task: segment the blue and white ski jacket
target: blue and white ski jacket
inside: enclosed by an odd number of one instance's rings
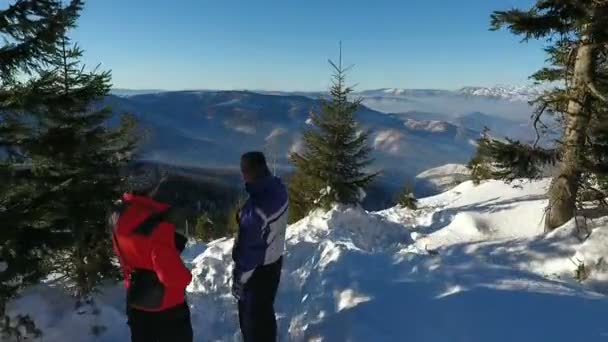
[[[287,189],[279,178],[273,176],[269,176],[245,186],[250,197],[241,209],[239,215],[239,230],[232,254],[235,265],[235,272],[243,283],[247,281],[257,267],[271,264],[279,260],[285,251],[285,238],[287,225],[288,197]]]

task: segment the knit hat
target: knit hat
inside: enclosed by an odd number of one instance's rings
[[[147,165],[143,164],[137,166],[127,178],[127,186],[129,192],[136,193],[145,194],[152,191],[167,179],[167,173],[162,170],[158,167],[153,165]]]

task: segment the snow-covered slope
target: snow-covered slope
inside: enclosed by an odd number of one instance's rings
[[[316,212],[289,228],[285,264],[277,306],[281,341],[411,341],[432,342],[455,341],[477,342],[546,341],[605,341],[608,331],[605,322],[608,312],[607,282],[608,268],[603,260],[608,256],[608,217],[588,222],[590,236],[582,243],[574,221],[548,235],[542,233],[542,218],[546,200],[544,194],[549,183],[545,180],[536,182],[516,182],[516,187],[491,180],[478,186],[466,182],[445,193],[420,200],[418,211],[396,208],[375,213],[349,208],[335,208],[329,212]],[[238,341],[236,304],[229,291],[231,267],[230,252],[233,240],[223,239],[209,244],[191,246],[185,256],[195,278],[188,290],[196,341]],[[116,286],[97,299],[99,313],[95,315],[90,311],[79,314],[52,289],[44,292],[37,288],[10,306],[10,312],[29,311],[46,333],[44,341],[123,341],[128,335],[122,312],[122,295]],[[95,340],[86,328],[92,322],[105,325],[106,331]],[[580,284],[574,279],[575,271],[582,263],[589,272],[587,280]]]
[[[545,193],[549,180],[529,183],[518,183],[511,185],[496,181],[485,182],[476,187],[471,181],[460,184],[451,190],[438,195],[418,200],[420,210],[414,212],[397,208],[388,209],[381,214],[416,231],[418,244],[422,240],[431,248],[435,248],[456,243],[489,239],[497,239],[527,237],[533,237],[543,233],[542,216],[546,204]]]
[[[277,307],[279,314],[279,324],[283,341],[294,340],[309,340],[314,323],[323,321],[323,316],[350,309],[361,302],[368,300],[355,283],[363,280],[368,267],[363,262],[396,250],[412,242],[409,233],[401,225],[390,222],[380,216],[367,213],[357,209],[335,209],[327,213],[318,212],[290,227],[287,239],[288,252]],[[214,340],[237,340],[235,327],[236,307],[229,290],[230,273],[232,240],[223,240],[211,244],[203,254],[193,261],[193,274],[195,278],[189,288],[191,304],[194,308],[193,322],[200,330],[199,340],[203,341]]]
[[[416,176],[416,188],[418,193],[423,192],[430,192],[437,193],[446,191],[470,179],[471,172],[465,165],[459,164],[447,164],[439,167],[430,169],[421,173]]]

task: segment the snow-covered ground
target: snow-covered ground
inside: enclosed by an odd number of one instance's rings
[[[284,272],[277,304],[281,341],[415,341],[432,342],[455,341],[471,342],[504,341],[608,341],[608,266],[604,260],[608,253],[608,217],[587,222],[588,238],[583,241],[583,233],[572,221],[549,235],[543,234],[542,218],[548,181],[522,182],[511,185],[490,181],[476,187],[468,181],[438,196],[420,199],[418,211],[396,208],[374,213],[351,208],[336,208],[327,213],[316,212],[289,228]],[[123,292],[118,285],[109,286],[96,297],[96,308],[87,306],[76,312],[72,302],[57,289],[42,285],[29,291],[9,306],[10,313],[30,313],[45,334],[44,341],[127,341],[128,332],[123,313]],[[224,239],[205,245],[192,245],[183,256],[192,267],[194,279],[188,290],[196,341],[238,341],[236,304],[230,294],[231,250],[232,240]],[[585,268],[587,279],[581,283],[575,279],[576,270]],[[96,339],[91,332],[91,325],[104,326]]]
[[[465,165],[459,164],[447,164],[445,165],[427,170],[421,173],[416,176],[417,187],[423,187],[427,190],[434,190],[433,194],[446,191],[461,183],[471,179],[471,172]]]

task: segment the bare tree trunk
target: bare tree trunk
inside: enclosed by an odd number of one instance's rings
[[[565,127],[563,139],[560,173],[552,182],[549,192],[549,205],[545,222],[545,230],[549,231],[561,226],[573,218],[575,214],[577,193],[579,188],[580,166],[580,159],[586,140],[586,131],[590,122],[590,113],[587,104],[589,100],[589,86],[595,72],[595,57],[596,47],[584,36],[578,49],[571,82],[569,92],[572,97],[569,102],[567,112],[565,116]]]

